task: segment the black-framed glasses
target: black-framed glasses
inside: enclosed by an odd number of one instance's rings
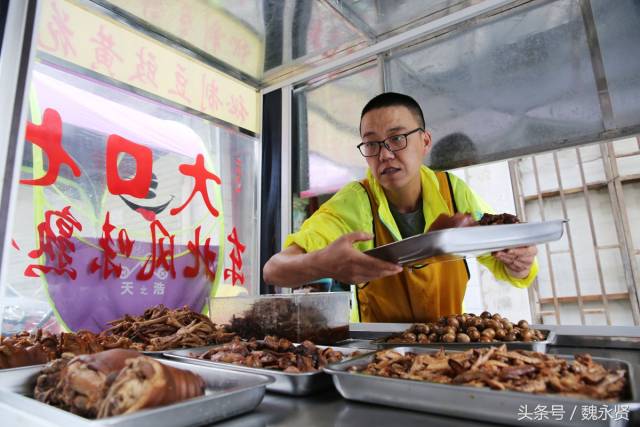
[[[395,152],[404,149],[407,145],[407,137],[412,134],[419,131],[424,131],[424,128],[418,128],[406,133],[391,136],[381,141],[362,141],[357,147],[364,157],[369,157],[378,156],[383,145],[388,151]]]

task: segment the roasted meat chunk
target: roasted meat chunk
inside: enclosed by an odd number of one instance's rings
[[[119,372],[102,401],[98,413],[98,418],[127,414],[141,409],[162,406],[204,395],[205,384],[202,378],[192,372],[175,368],[148,357],[129,359],[125,362],[125,367]]]
[[[507,213],[497,214],[493,214],[485,213],[478,222],[479,225],[490,225],[509,224],[513,224],[520,223],[520,220],[514,215]]]
[[[90,355],[81,355],[74,358],[67,364],[62,373],[58,386],[63,406],[72,412],[88,418],[95,418],[98,412],[99,407],[113,379],[124,367],[127,360],[143,356],[138,352],[133,350],[116,349]]]

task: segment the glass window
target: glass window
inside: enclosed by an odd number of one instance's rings
[[[524,152],[538,152],[603,132],[602,120],[586,36],[579,3],[558,1],[521,7],[498,15],[472,27],[465,27],[396,54],[389,61],[390,89],[415,96],[424,109],[427,127],[432,131],[434,146],[429,163],[436,168],[449,168],[509,158]],[[455,149],[439,149],[440,142]]]
[[[293,169],[298,175],[296,181],[297,187],[294,191],[299,192],[302,197],[306,197],[335,192],[346,183],[364,177],[368,165],[356,147],[360,142],[359,127],[360,113],[367,102],[381,91],[381,81],[378,67],[369,65],[362,69],[317,86],[304,87],[294,94],[297,118],[296,123],[298,135],[297,144],[298,167]]]
[[[171,307],[188,305],[196,311],[205,310],[208,296],[259,292],[258,231],[258,190],[260,142],[253,134],[208,115],[138,91],[115,80],[39,51],[32,71],[28,102],[28,119],[16,208],[13,228],[8,231],[12,244],[8,257],[8,281],[0,294],[4,308],[1,332],[9,334],[34,328],[103,330],[107,322],[128,313],[141,314],[144,309],[161,303]],[[50,2],[59,13],[70,12],[60,7],[67,3]],[[76,39],[92,37],[71,27]]]
[[[640,2],[632,0],[623,0],[612,2],[595,0],[591,3],[606,76],[607,84],[611,99],[614,122],[617,127],[637,126],[640,115],[640,76],[638,72],[640,68],[640,55],[630,53],[637,52],[640,35]]]

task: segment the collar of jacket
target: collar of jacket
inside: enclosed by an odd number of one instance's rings
[[[450,214],[446,203],[441,194],[437,177],[434,171],[423,165],[420,170],[422,191],[423,214],[425,219],[425,232],[434,220],[442,213]],[[398,227],[390,211],[389,204],[383,189],[379,182],[374,177],[368,168],[367,176],[372,192],[378,206],[378,215],[382,222],[390,232],[396,241],[402,240]],[[447,187],[444,191],[450,191]]]

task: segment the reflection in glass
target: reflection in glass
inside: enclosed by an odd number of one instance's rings
[[[55,137],[55,126],[50,126],[55,115],[61,119],[61,145],[76,168],[76,172],[63,163],[54,182],[45,186],[22,183],[17,189],[17,211],[20,218],[10,232],[16,249],[9,252],[8,291],[2,300],[12,315],[2,325],[2,333],[38,327],[102,330],[107,322],[126,313],[141,314],[144,309],[161,303],[171,307],[186,305],[200,311],[211,291],[223,294],[257,291],[259,284],[257,274],[257,173],[255,169],[258,139],[218,126],[206,120],[96,81],[37,62],[32,73],[28,111],[32,129],[46,129],[41,135],[49,141]],[[40,178],[52,170],[51,144],[37,146],[33,137],[25,145],[20,179],[27,180]],[[147,194],[117,193],[108,185],[115,180],[132,180],[146,164],[152,172]],[[141,148],[137,152],[150,152],[149,162],[142,162],[131,152],[121,153],[109,168],[108,143],[114,134]],[[192,175],[182,166],[196,164],[198,158],[204,159],[204,168],[220,179],[206,181],[206,192],[216,214],[205,203],[203,193],[193,193],[198,174]],[[231,257],[233,235],[245,246],[241,255],[243,280],[233,282]],[[59,235],[61,224],[76,224],[66,244],[43,233],[42,223],[50,224],[55,235]],[[120,274],[107,270],[107,251],[104,245],[109,232],[115,255],[112,262],[121,266]],[[58,244],[66,245],[67,258],[63,273],[56,270],[62,257]],[[67,206],[72,217],[56,214],[47,222],[48,212],[63,212]],[[33,264],[39,277],[28,277],[27,268]],[[48,247],[41,256],[35,256],[33,250]],[[132,242],[128,253],[120,240]],[[42,310],[50,303],[56,314]]]
[[[326,58],[334,56],[338,51],[357,44],[363,39],[320,1],[242,0],[211,2],[200,0],[186,0],[182,1],[164,0],[150,1],[107,0],[114,6],[152,25],[158,30],[186,42],[225,63],[235,69],[258,80],[262,80],[265,72],[282,68],[283,72],[294,63],[311,58]]]
[[[293,172],[298,174],[295,182],[302,197],[335,192],[346,183],[364,177],[367,165],[357,147],[361,140],[359,133],[360,112],[367,102],[381,91],[378,82],[380,82],[379,69],[375,66],[371,66],[341,78],[336,79],[317,87],[302,89],[294,94],[294,100],[298,114],[297,129],[299,136],[296,140],[299,165]]]
[[[464,134],[469,148],[451,153],[443,162],[442,157],[433,166],[449,168],[511,157],[520,153],[550,149],[565,141],[602,132],[602,120],[579,3],[560,1],[541,5],[524,6],[497,16],[476,27],[456,31],[394,56],[389,62],[391,90],[415,96],[425,112],[426,126],[432,133],[435,153],[443,150],[438,146],[452,140],[451,135]]]

